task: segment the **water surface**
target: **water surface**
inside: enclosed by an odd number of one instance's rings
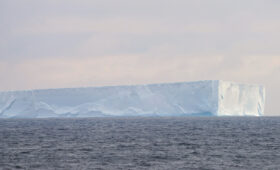
[[[280,169],[280,117],[274,117],[176,117],[174,118],[99,118],[77,119],[0,119],[0,169],[119,169]]]

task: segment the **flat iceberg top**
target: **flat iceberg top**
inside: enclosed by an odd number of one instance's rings
[[[258,116],[263,115],[264,109],[265,90],[263,86],[242,84],[216,80],[206,80],[206,81],[172,83],[142,85],[120,86],[91,87],[83,88],[49,89],[41,90],[16,91],[0,92],[0,118],[8,118],[15,117],[28,118],[61,117],[86,117],[109,116],[188,116],[205,115],[222,116],[226,115],[231,116]]]

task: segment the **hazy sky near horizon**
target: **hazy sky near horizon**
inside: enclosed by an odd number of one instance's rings
[[[280,115],[280,107],[279,103],[280,95],[280,1],[274,0],[126,0],[0,0],[0,91],[48,88],[113,85],[205,80],[217,79],[266,85],[267,92],[266,115]]]

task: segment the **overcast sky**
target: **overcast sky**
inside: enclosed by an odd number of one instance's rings
[[[217,79],[265,85],[267,90],[266,115],[280,115],[280,23],[280,0],[274,0],[0,0],[0,91],[12,90],[109,85],[154,83],[165,82],[205,80]]]

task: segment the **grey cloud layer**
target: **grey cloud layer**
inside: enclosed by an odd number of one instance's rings
[[[0,76],[2,83],[0,90],[8,90],[38,88],[71,87],[80,86],[126,84],[197,80],[204,79],[220,79],[265,84],[267,88],[267,113],[276,115],[280,108],[276,102],[280,97],[278,88],[280,84],[280,50],[279,46],[280,36],[280,2],[276,0],[213,0],[209,1],[189,0],[143,0],[139,1],[123,0],[86,0],[82,1],[74,0],[50,0],[46,1],[30,0],[2,0],[0,4]]]

